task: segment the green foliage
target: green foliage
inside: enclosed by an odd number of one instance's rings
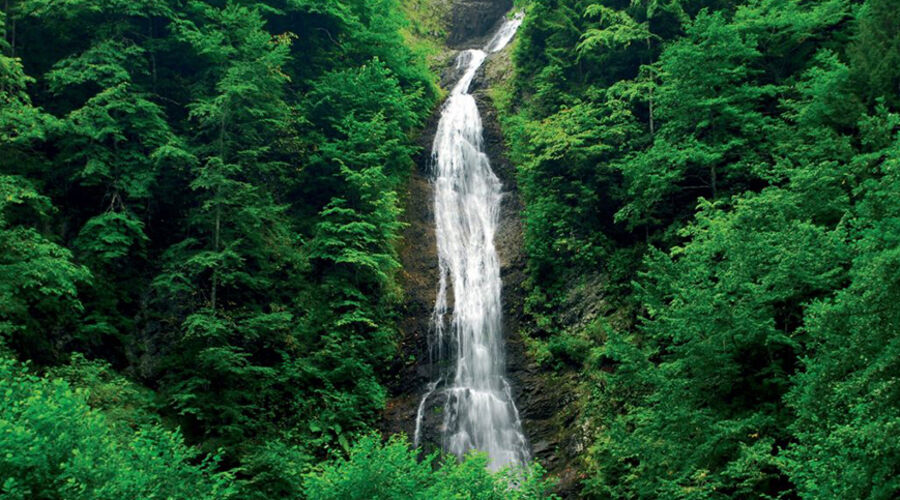
[[[197,470],[239,468],[241,497],[269,498],[300,495],[300,473],[313,462],[348,449],[353,435],[372,426],[386,399],[382,370],[396,350],[395,307],[400,296],[396,247],[401,229],[398,192],[406,178],[415,149],[411,138],[435,104],[437,90],[421,51],[407,47],[406,20],[395,0],[217,2],[156,0],[141,2],[12,0],[3,7],[0,70],[0,337],[17,355],[93,391],[87,402],[107,415],[105,425],[125,434],[164,421],[180,425],[188,442],[223,456]],[[84,496],[191,496],[175,491],[110,493],[91,482],[79,490]],[[141,392],[115,375],[125,372],[156,390]],[[75,352],[110,363],[76,361],[57,368]],[[55,461],[48,450],[35,449],[26,459]],[[177,450],[195,467],[200,457]]]
[[[29,356],[43,358],[49,355],[53,344],[59,341],[59,330],[84,309],[77,295],[78,286],[91,278],[88,270],[74,263],[71,252],[38,228],[43,227],[53,211],[51,200],[39,194],[33,183],[4,169],[0,174],[0,340]],[[36,142],[42,139],[51,120],[33,105],[25,90],[31,79],[25,75],[20,61],[0,53],[0,149],[0,157],[12,163],[24,158]],[[4,38],[0,44],[0,50],[6,51],[10,47]],[[4,26],[4,15],[0,20],[0,26]]]
[[[231,498],[235,492],[231,474],[214,472],[218,458],[200,456],[197,451],[185,445],[180,434],[155,426],[143,426],[135,431],[114,427],[101,412],[87,407],[84,391],[74,391],[61,379],[46,379],[30,374],[24,367],[4,356],[0,360],[0,444],[4,452],[0,458],[0,476],[4,477],[0,490],[5,498],[154,498]]]
[[[281,440],[271,440],[247,452],[242,462],[242,468],[248,479],[240,485],[239,497],[246,499],[294,498],[302,498],[304,474],[315,461],[313,457],[297,446],[292,446]]]
[[[434,455],[420,461],[405,439],[395,437],[383,444],[378,436],[370,435],[360,439],[349,451],[349,457],[320,466],[318,471],[306,475],[303,491],[311,500],[342,499],[516,499],[558,498],[548,493],[551,484],[542,478],[543,471],[537,463],[526,469],[507,470],[495,475],[486,470],[486,456],[474,455],[461,462],[454,457],[447,458],[436,467]]]
[[[900,27],[897,4],[888,0],[869,0],[861,6],[857,18],[858,27],[853,41],[847,50],[850,61],[856,70],[853,76],[860,93],[870,104],[882,97],[895,108],[900,102],[897,96],[897,89],[900,84]]]
[[[851,248],[852,261],[849,284],[830,298],[817,301],[809,307],[804,328],[810,339],[810,351],[802,360],[805,370],[797,375],[796,383],[787,399],[799,418],[791,426],[799,441],[788,448],[788,468],[801,493],[808,497],[890,498],[900,491],[898,480],[898,435],[900,424],[896,410],[900,401],[896,383],[899,366],[897,324],[900,319],[897,308],[898,208],[894,198],[899,187],[900,135],[898,116],[881,106],[863,125],[865,141],[883,147],[860,159],[869,169],[869,177],[856,188],[861,200],[849,214],[843,234]],[[887,144],[878,144],[893,135]]]
[[[897,338],[893,305],[900,297],[892,284],[895,206],[896,120],[896,6],[880,0],[807,2],[787,0],[632,2],[532,1],[514,56],[518,72],[505,99],[505,123],[525,203],[530,295],[527,308],[539,325],[528,342],[547,366],[582,370],[588,396],[581,419],[593,442],[581,463],[589,473],[584,494],[600,498],[891,498],[897,495]],[[587,282],[606,282],[602,300],[614,301],[620,312],[612,318],[573,318],[568,296]]]
[[[642,332],[648,357],[657,360],[639,378],[638,385],[652,388],[643,405],[616,418],[615,430],[632,429],[610,437],[614,443],[620,435],[628,444],[615,443],[601,449],[602,469],[612,468],[606,484],[616,484],[615,492],[659,490],[666,496],[713,494],[718,491],[726,495],[774,494],[784,475],[771,455],[777,445],[789,441],[785,429],[791,418],[778,403],[787,390],[803,338],[794,331],[799,314],[795,307],[839,285],[842,275],[840,242],[819,227],[797,220],[798,207],[786,194],[774,188],[738,201],[732,211],[723,214],[714,204],[703,207],[689,230],[690,245],[674,248],[669,256],[657,254],[650,259],[643,286],[647,317]],[[627,473],[631,480],[616,482],[622,466],[614,465],[624,448],[641,458]]]
[[[137,384],[118,373],[105,361],[89,360],[79,353],[72,355],[68,364],[55,366],[48,370],[46,378],[64,380],[68,385],[82,396],[91,409],[101,412],[110,426],[122,426],[124,431],[148,425],[159,423],[154,392]]]
[[[46,357],[57,339],[46,332],[58,333],[58,329],[83,311],[83,305],[77,295],[78,285],[91,277],[88,270],[72,262],[71,252],[50,240],[31,226],[42,217],[46,217],[50,206],[48,199],[36,193],[28,181],[16,176],[0,175],[0,268],[0,337],[9,345],[29,356]]]
[[[383,370],[397,353],[399,194],[417,152],[411,137],[423,125],[439,94],[424,58],[433,56],[447,16],[418,0],[106,1],[10,0],[0,15],[0,338],[11,352],[0,360],[0,489],[9,498],[223,498],[538,498],[548,493],[540,468],[490,475],[483,458],[419,462],[404,440],[367,435],[387,400]],[[526,308],[535,321],[527,343],[544,367],[582,371],[578,423],[589,443],[579,460],[586,496],[622,498],[894,498],[900,490],[899,290],[900,38],[898,7],[892,0],[532,0],[514,49],[515,78],[497,94],[525,208]],[[9,356],[33,361],[47,377],[37,377]]]

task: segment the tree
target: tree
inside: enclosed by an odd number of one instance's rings
[[[798,438],[788,451],[788,471],[804,497],[853,497],[878,499],[895,497],[900,489],[897,466],[900,449],[898,445],[900,394],[896,388],[900,343],[897,326],[900,316],[897,306],[898,237],[896,197],[900,182],[897,168],[900,164],[900,118],[881,105],[874,114],[863,118],[861,126],[869,152],[854,159],[861,171],[870,172],[855,190],[861,200],[850,213],[843,235],[851,249],[850,283],[830,298],[820,300],[810,306],[804,329],[810,340],[810,347],[802,361],[805,369],[795,377],[795,385],[786,399],[798,416],[790,428]]]
[[[110,344],[130,335],[135,328],[134,316],[141,298],[136,292],[140,289],[139,263],[146,258],[147,222],[152,218],[153,198],[162,170],[183,167],[191,158],[171,129],[163,109],[132,75],[139,75],[149,67],[147,50],[131,42],[102,39],[88,49],[58,62],[46,76],[51,91],[75,106],[60,122],[51,139],[60,151],[56,163],[76,185],[66,195],[83,200],[84,205],[70,210],[68,214],[80,228],[72,244],[82,261],[90,265],[96,276],[95,286],[87,290],[94,306],[79,328],[80,334],[88,345]],[[78,97],[83,94],[90,95],[82,103]]]
[[[293,315],[289,307],[294,274],[303,263],[283,205],[276,203],[274,184],[287,164],[279,159],[278,143],[289,126],[289,107],[284,100],[284,87],[288,77],[280,70],[289,57],[289,36],[274,37],[264,30],[264,21],[256,10],[229,4],[222,9],[200,5],[208,21],[200,26],[186,20],[180,26],[180,36],[211,62],[207,86],[196,89],[200,94],[190,106],[190,116],[197,123],[199,134],[195,139],[192,189],[198,201],[189,220],[193,235],[167,250],[167,269],[155,279],[155,286],[165,300],[181,301],[180,314],[170,319],[181,332],[179,366],[168,390],[175,406],[204,434],[235,443],[260,430],[279,355],[278,350],[292,330]]]
[[[348,459],[340,459],[323,465],[317,471],[306,475],[304,492],[308,498],[316,500],[333,499],[447,499],[454,498],[507,499],[558,498],[548,493],[550,483],[542,478],[543,471],[537,463],[527,469],[506,471],[494,476],[486,470],[486,456],[472,456],[460,464],[455,457],[447,458],[435,468],[436,454],[420,462],[404,438],[393,438],[382,444],[378,436],[370,435],[362,438],[351,448]]]
[[[30,80],[25,74],[19,61],[0,52],[0,149],[0,158],[4,159],[0,169],[0,306],[0,340],[26,356],[41,359],[52,359],[56,348],[64,341],[63,329],[73,324],[84,308],[78,296],[78,286],[92,278],[87,269],[74,263],[71,252],[60,245],[42,231],[52,211],[50,200],[39,194],[31,182],[20,176],[8,174],[17,160],[27,157],[31,147],[44,137],[51,119],[33,106],[24,88]],[[0,51],[5,52],[9,48],[4,39],[0,39]]]
[[[114,429],[103,414],[90,408],[84,401],[85,393],[75,391],[61,379],[45,379],[29,373],[26,368],[3,355],[0,359],[0,446],[9,451],[0,458],[0,474],[4,479],[0,491],[6,498],[56,498],[95,499],[117,497],[143,497],[222,499],[232,497],[235,491],[232,473],[214,472],[218,457],[205,457],[184,444],[181,434],[152,425],[135,430]]]

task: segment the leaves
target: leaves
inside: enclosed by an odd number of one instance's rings
[[[378,499],[397,498],[412,499],[441,498],[512,498],[516,499],[545,498],[554,499],[557,495],[547,494],[551,483],[542,478],[543,470],[536,464],[526,470],[511,470],[495,476],[486,471],[486,456],[474,456],[461,463],[451,457],[436,465],[437,456],[433,455],[420,462],[404,438],[393,438],[382,444],[378,436],[368,435],[363,437],[347,451],[349,456],[346,460],[336,460],[321,467],[317,471],[305,475],[304,490],[307,497],[313,499]]]
[[[894,217],[891,203],[896,109],[884,84],[893,77],[873,59],[890,60],[895,31],[887,2],[757,0],[742,2],[658,1],[598,2],[569,1],[535,3],[524,23],[515,55],[517,77],[504,96],[507,132],[525,204],[530,296],[527,309],[538,326],[530,332],[529,346],[546,365],[577,370],[585,406],[579,416],[588,436],[586,495],[607,498],[857,497],[886,499],[896,495],[896,446],[874,436],[894,433],[898,401],[894,390],[896,329],[889,300],[896,301],[895,287],[879,280],[893,277]],[[590,292],[594,308],[574,303]],[[566,120],[570,108],[583,120]]]
[[[656,36],[650,32],[648,22],[638,23],[626,13],[598,4],[590,4],[585,11],[585,17],[599,18],[600,23],[607,26],[600,28],[590,28],[582,35],[582,39],[575,50],[582,53],[602,48],[610,49],[627,48],[633,43],[648,43]]]
[[[104,498],[119,495],[145,497],[156,496],[215,499],[232,497],[235,492],[232,474],[214,471],[219,458],[200,455],[196,450],[185,445],[181,434],[148,423],[135,431],[128,427],[115,427],[104,414],[86,405],[84,394],[73,390],[63,379],[49,379],[37,377],[4,355],[0,360],[0,447],[10,451],[0,456],[0,470],[5,479],[2,487],[5,495],[24,497]]]
[[[383,370],[396,348],[394,317],[400,291],[396,279],[401,189],[416,150],[411,137],[435,104],[434,78],[418,53],[407,47],[400,31],[406,22],[395,0],[296,0],[267,2],[28,0],[11,2],[1,18],[11,24],[0,41],[0,327],[1,342],[22,358],[52,366],[75,352],[106,360],[155,388],[159,415],[183,428],[188,439],[211,453],[223,446],[228,460],[209,462],[210,467],[251,466],[262,478],[282,475],[266,443],[296,459],[297,468],[349,447],[356,432],[370,428],[386,401]],[[98,483],[77,483],[78,494],[102,496],[191,496],[150,483],[152,476],[110,478],[124,494]],[[243,499],[299,495],[300,483],[253,478],[212,485],[223,496],[241,486]],[[170,436],[131,433],[128,438],[151,450]],[[155,471],[152,451],[119,465]],[[76,466],[82,475],[97,458],[91,454]],[[2,487],[20,492],[19,478]]]

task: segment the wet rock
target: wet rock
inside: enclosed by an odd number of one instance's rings
[[[449,30],[447,44],[454,48],[477,48],[483,46],[489,33],[497,24],[504,14],[512,8],[512,0],[455,0],[451,5],[448,22]]]
[[[436,129],[440,110],[436,109],[419,138],[419,153],[415,159],[417,167],[413,170],[402,197],[404,205],[403,221],[407,224],[402,235],[403,240],[398,249],[402,269],[398,280],[405,294],[399,312],[398,328],[401,338],[397,354],[392,364],[384,370],[391,375],[385,382],[389,397],[380,428],[386,434],[402,433],[413,439],[418,402],[426,387],[440,369],[430,363],[428,343],[431,314],[436,296],[439,271],[438,266],[433,207],[433,190],[428,178],[431,144]]]
[[[525,255],[523,249],[522,205],[516,184],[515,169],[506,156],[505,142],[495,107],[487,90],[495,83],[511,74],[508,50],[492,55],[477,75],[472,88],[483,121],[485,148],[493,169],[503,183],[503,193],[498,230],[495,240],[501,267],[504,331],[506,335],[507,375],[533,457],[560,480],[559,492],[564,499],[577,495],[578,475],[572,465],[583,447],[582,433],[575,423],[577,414],[575,380],[542,370],[529,355],[522,332],[536,329],[524,312]],[[433,191],[429,179],[431,144],[441,112],[437,109],[422,134],[420,142],[422,149],[405,195],[406,210],[404,221],[408,224],[400,251],[402,266],[401,283],[406,293],[399,324],[403,337],[397,359],[388,372],[396,375],[388,382],[389,398],[381,429],[387,433],[403,432],[413,439],[418,407],[429,383],[435,380],[442,368],[429,361],[428,338],[438,279],[437,252],[434,230]],[[455,2],[451,11],[453,19],[449,44],[457,48],[482,47],[489,30],[511,6],[511,1],[464,0]],[[426,453],[440,448],[445,397],[439,386],[423,406],[422,447]],[[461,75],[454,60],[442,74],[441,85],[449,89]]]
[[[441,73],[440,78],[440,87],[446,89],[451,89],[457,81],[459,81],[466,69],[461,65],[459,65],[457,59],[460,51],[453,51],[452,61]]]

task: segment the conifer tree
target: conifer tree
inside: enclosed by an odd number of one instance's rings
[[[290,309],[292,277],[300,263],[298,248],[283,206],[276,202],[278,175],[288,165],[280,160],[278,146],[290,118],[283,94],[287,77],[281,70],[289,55],[289,38],[270,36],[258,11],[231,4],[221,8],[202,5],[204,23],[184,22],[179,26],[180,36],[211,64],[190,108],[190,118],[196,123],[198,134],[193,138],[194,176],[190,186],[198,200],[189,219],[191,236],[167,250],[167,270],[154,280],[162,298],[181,302],[180,313],[171,319],[181,331],[179,365],[169,392],[181,414],[190,415],[203,433],[235,442],[258,430],[279,355],[274,350],[290,332],[292,320]]]
[[[7,345],[29,358],[51,361],[66,339],[65,329],[75,324],[84,309],[78,295],[79,286],[88,282],[91,276],[87,269],[74,263],[70,252],[46,233],[47,221],[54,210],[49,199],[39,194],[32,183],[20,175],[13,175],[17,161],[26,161],[32,146],[44,138],[52,119],[33,106],[25,90],[31,79],[25,75],[20,60],[9,56],[10,48],[4,38],[0,38],[0,268],[0,345]],[[6,26],[4,16],[0,13],[0,27]]]

